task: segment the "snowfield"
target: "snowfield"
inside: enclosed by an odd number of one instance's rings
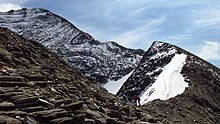
[[[186,87],[188,87],[188,83],[185,82],[183,77],[180,72],[182,68],[185,63],[186,55],[184,54],[175,54],[175,55],[171,61],[163,68],[163,70],[159,76],[158,76],[156,81],[148,88],[144,91],[142,93],[140,97],[141,99],[141,104],[144,104],[155,99],[166,100],[184,92]]]
[[[135,70],[131,71],[131,72],[120,79],[116,81],[110,80],[102,87],[106,88],[109,93],[116,94],[122,86],[124,83],[130,76],[133,72]]]

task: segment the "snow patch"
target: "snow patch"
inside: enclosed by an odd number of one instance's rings
[[[148,88],[144,91],[143,92],[140,98],[141,98],[141,104],[144,104],[155,99],[166,100],[184,92],[186,87],[188,87],[188,83],[184,81],[184,79],[182,75],[180,73],[183,66],[185,64],[186,56],[185,54],[175,54],[175,55],[171,61],[171,62],[167,64],[164,68],[162,68],[163,70],[154,83]]]
[[[133,72],[135,70],[131,71],[131,72],[120,79],[116,81],[110,80],[106,83],[103,87],[107,89],[108,91],[109,92],[113,94],[116,94],[122,86],[124,83]]]

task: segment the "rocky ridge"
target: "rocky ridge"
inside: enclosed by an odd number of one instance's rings
[[[143,111],[138,107],[125,103],[109,93],[101,86],[93,81],[88,77],[84,75],[80,72],[72,68],[64,61],[37,42],[32,41],[28,41],[22,37],[4,28],[0,28],[0,103],[0,123],[26,124],[49,123],[66,124],[70,123],[81,124],[83,123],[88,124],[114,124],[137,123],[141,123],[141,121],[149,123],[160,123],[156,118],[152,118],[150,115]]]
[[[139,49],[129,49],[119,45],[114,42],[101,43],[88,34],[80,30],[68,21],[65,19],[44,9],[39,9],[35,8],[31,9],[24,9],[26,8],[16,11],[12,10],[8,12],[4,12],[0,13],[0,27],[5,27],[19,34],[28,39],[36,41],[51,49],[52,50],[61,57],[65,59],[68,63],[72,65],[81,71],[85,74],[91,77],[102,84],[107,82],[109,80],[117,80],[121,78],[133,70],[138,64],[144,53],[144,51]]]

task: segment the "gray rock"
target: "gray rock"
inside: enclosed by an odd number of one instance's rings
[[[77,123],[82,122],[85,120],[85,114],[76,114],[78,115],[74,115],[73,118],[73,123]]]
[[[34,119],[28,116],[26,116],[23,121],[24,124],[38,124],[38,122]]]
[[[49,119],[49,120],[57,118],[61,118],[67,116],[68,114],[68,112],[66,111],[57,111],[59,112],[54,112],[50,114],[46,115],[43,115],[42,118]]]
[[[117,110],[111,110],[109,114],[108,112],[108,116],[110,116],[112,118],[121,118],[122,116],[122,112]]]
[[[91,119],[85,118],[85,122],[84,120],[83,124],[96,124],[95,120]]]
[[[77,101],[79,102],[75,102],[70,104],[65,105],[64,108],[70,109],[74,111],[75,110],[77,110],[83,107],[83,103],[85,102],[81,101]]]
[[[19,120],[11,117],[5,116],[0,116],[0,124],[22,124],[22,121]]]
[[[72,103],[72,99],[62,99],[54,101],[53,102],[55,106],[55,107],[60,106],[62,104],[68,104]]]
[[[13,103],[4,101],[5,102],[0,103],[0,110],[5,110],[14,109],[15,105]]]
[[[29,115],[34,116],[40,116],[52,114],[56,112],[58,112],[67,111],[64,109],[49,109],[51,110],[46,110],[40,111],[29,113]]]
[[[35,107],[29,107],[21,108],[20,110],[24,111],[29,113],[38,111],[42,111],[46,108],[42,106],[37,106]]]
[[[28,84],[23,82],[17,82],[13,81],[15,82],[11,81],[6,81],[8,82],[0,82],[0,86],[3,87],[14,87],[18,86],[21,87],[28,86]]]
[[[33,96],[31,97],[25,97],[21,96],[21,98],[17,99],[14,100],[14,103],[17,104],[26,103],[33,102],[37,102],[38,101],[38,97]]]
[[[117,124],[118,119],[114,118],[107,118],[106,122],[108,123],[106,124]]]
[[[65,117],[61,118],[57,118],[50,121],[50,123],[59,124],[71,124],[73,119],[72,117]]]
[[[107,123],[106,118],[96,118],[95,120],[96,124],[106,124]]]
[[[101,118],[102,117],[101,113],[100,113],[96,111],[92,111],[88,109],[87,110],[86,117],[90,119]]]
[[[4,76],[0,75],[0,81],[6,81],[17,82],[21,82],[25,79],[19,76]]]
[[[30,81],[47,81],[47,78],[45,76],[41,75],[37,75],[31,74],[33,75],[27,75],[26,74],[22,75],[22,76]]]
[[[4,111],[0,112],[4,115],[6,115],[12,117],[17,117],[15,116],[23,117],[27,115],[27,112],[16,110],[13,110],[9,111]]]

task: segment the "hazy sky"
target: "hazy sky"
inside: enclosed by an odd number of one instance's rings
[[[220,0],[0,0],[0,11],[6,11],[12,9],[12,8],[17,9],[25,7],[28,8],[44,8],[65,18],[71,22],[80,29],[92,35],[94,38],[103,42],[108,41],[115,41],[124,46],[131,48],[140,48],[146,50],[149,48],[153,41],[162,41],[176,45],[193,53],[212,63],[220,68]]]

